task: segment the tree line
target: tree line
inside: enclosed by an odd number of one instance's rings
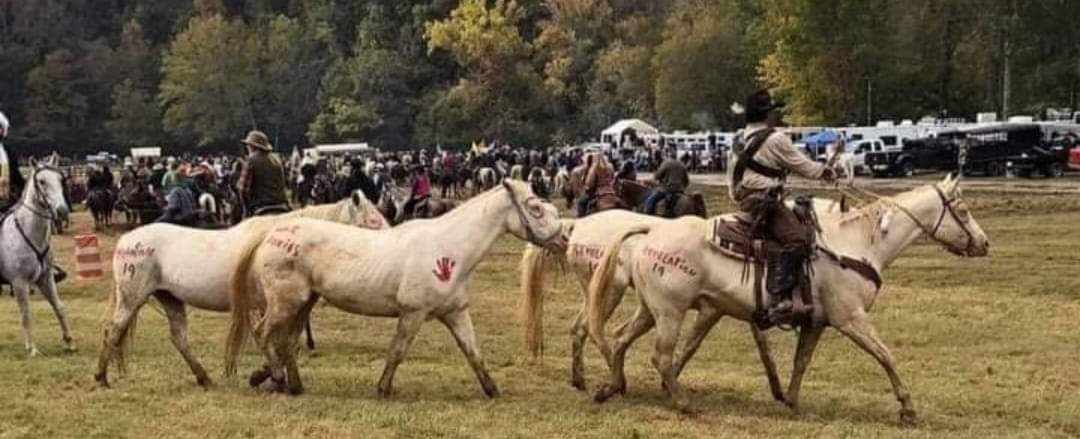
[[[971,118],[977,111],[1036,115],[1047,108],[1076,107],[1080,91],[1080,2],[1065,0],[473,0],[0,0],[0,107],[16,124],[8,143],[75,152],[157,145],[179,148],[232,148],[248,129],[261,128],[279,148],[325,142],[366,141],[380,147],[461,146],[481,138],[537,147],[593,139],[602,128],[620,118],[639,117],[669,130],[732,129],[740,123],[729,107],[757,87],[769,87],[786,102],[790,123],[838,125],[934,115]]]

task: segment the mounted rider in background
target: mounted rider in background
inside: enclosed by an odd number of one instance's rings
[[[422,209],[426,209],[428,201],[431,195],[431,185],[424,165],[414,165],[412,170],[413,174],[410,200],[404,205],[405,215],[410,216],[415,214]]]
[[[689,184],[688,172],[685,165],[674,157],[673,153],[669,152],[663,162],[654,174],[654,180],[660,183],[656,190],[651,193],[645,202],[645,213],[649,215],[656,215],[657,209],[661,203],[667,201],[669,209],[685,191]]]
[[[831,181],[836,178],[835,170],[811,160],[794,147],[790,138],[774,128],[782,124],[778,109],[783,108],[783,103],[774,102],[766,89],[748,96],[744,106],[747,125],[734,149],[737,159],[731,175],[729,193],[740,211],[750,215],[753,221],[755,233],[763,236],[773,245],[768,245],[767,290],[771,300],[767,314],[755,318],[760,327],[791,322],[793,310],[792,295],[795,288],[807,280],[804,276],[806,262],[813,251],[815,226],[808,200],[800,197],[794,210],[784,205],[786,177],[791,172],[808,179]]]
[[[283,213],[290,210],[286,193],[285,171],[280,160],[271,154],[273,148],[267,136],[260,131],[251,131],[242,142],[247,146],[248,155],[241,171],[237,185],[238,192],[244,204],[247,217]]]
[[[594,153],[587,156],[586,162],[588,165],[583,185],[584,193],[578,204],[578,216],[583,217],[596,210],[603,210],[596,208],[606,200],[614,206],[618,204],[618,199],[614,188],[615,178],[615,173],[611,165],[601,153]]]

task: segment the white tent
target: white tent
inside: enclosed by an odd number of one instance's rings
[[[329,155],[351,153],[358,153],[370,151],[371,149],[367,143],[347,143],[343,144],[334,144],[318,145],[314,148],[320,155],[325,154]]]
[[[144,157],[151,157],[155,158],[161,156],[161,147],[144,147],[142,148],[131,148],[131,156],[136,159]]]
[[[639,138],[652,137],[656,136],[660,133],[655,127],[639,119],[623,119],[603,130],[601,134],[601,142],[609,145],[613,145],[621,147],[624,140],[624,136],[632,129]]]

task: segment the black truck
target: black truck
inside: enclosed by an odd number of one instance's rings
[[[940,132],[934,137],[911,140],[906,142],[899,151],[868,153],[865,159],[866,166],[875,177],[886,176],[910,176],[919,170],[955,172],[959,169],[960,149],[966,148],[966,158],[963,171],[965,175],[1002,176],[1011,168],[1017,175],[1026,176],[1042,175],[1059,176],[1067,158],[1064,153],[1056,153],[1051,145],[1043,140],[1043,127],[1033,123],[998,123],[989,125]]]

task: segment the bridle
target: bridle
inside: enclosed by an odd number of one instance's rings
[[[524,228],[526,233],[526,240],[529,242],[538,246],[544,246],[546,242],[551,240],[554,236],[548,237],[547,239],[541,240],[532,227],[526,216],[526,214],[522,205],[517,199],[515,194],[511,188],[507,187],[505,188],[509,193],[509,197],[514,208],[519,217],[519,220]],[[532,196],[525,200],[526,203],[538,197]]]
[[[932,185],[942,204],[942,211],[932,227],[924,223],[912,212],[889,197],[874,193],[865,189],[854,187],[850,188],[869,196],[878,199],[903,213],[931,239],[945,247],[951,252],[961,255],[970,255],[975,245],[976,240],[966,221],[962,220],[955,210],[955,205],[960,197],[948,198],[938,185]],[[966,236],[966,245],[962,248],[941,238],[937,234],[943,223],[947,213],[954,220]]]
[[[13,220],[16,228],[24,242],[34,253],[37,261],[42,268],[42,275],[48,274],[46,269],[49,265],[47,259],[51,249],[51,244],[47,238],[43,249],[39,249],[30,238],[16,216],[13,213],[20,208],[28,210],[34,215],[47,221],[47,227],[52,227],[57,217],[52,211],[36,177],[39,172],[46,171],[56,172],[63,179],[63,174],[58,169],[48,166],[44,166],[36,169],[31,177],[35,196],[29,205],[22,200],[0,221],[0,225],[9,215]]]

